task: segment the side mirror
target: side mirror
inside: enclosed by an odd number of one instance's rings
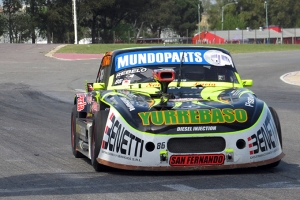
[[[94,90],[104,90],[105,88],[105,83],[93,83],[93,86]]]
[[[251,87],[253,84],[253,80],[252,79],[248,79],[246,80],[242,80],[242,85],[246,87]]]
[[[87,83],[86,86],[86,91],[89,92],[96,90],[104,90],[105,88],[105,83]]]

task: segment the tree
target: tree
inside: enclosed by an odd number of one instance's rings
[[[48,6],[45,19],[47,23],[47,33],[48,37],[53,34],[53,42],[58,43],[70,43],[70,42],[74,43],[74,30],[72,12],[72,5],[69,0],[57,0],[50,3],[49,3],[52,7]]]
[[[175,12],[175,4],[174,0],[167,0],[163,1],[159,0],[153,0],[149,1],[149,6],[147,10],[146,8],[144,13],[139,13],[140,15],[140,21],[144,22],[145,30],[149,29],[151,32],[151,36],[154,37],[160,37],[161,31],[166,28],[170,28],[172,19]]]
[[[300,20],[300,3],[299,1],[291,0],[283,0],[285,1],[279,0],[269,0],[268,2],[268,6],[269,12],[268,12],[270,20],[270,24],[273,25],[278,25],[284,28],[292,27],[296,27],[297,26],[297,22],[298,20],[298,24]],[[300,23],[298,26],[299,27]]]
[[[102,42],[109,43],[120,41],[130,41],[131,37],[137,38],[142,35],[149,37],[159,37],[163,29],[169,29],[181,36],[185,36],[187,32],[191,34],[198,32],[198,3],[201,2],[200,13],[208,15],[209,30],[221,30],[222,26],[222,7],[234,1],[235,0],[215,0],[213,4],[208,0],[128,0],[76,0],[77,7],[78,31],[78,38],[91,37],[93,43],[98,43],[101,36]],[[73,17],[71,0],[7,0],[3,0],[4,15],[0,15],[0,34],[9,32],[10,42],[20,41],[28,37],[29,32],[32,39],[32,43],[35,43],[36,36],[47,37],[48,42],[52,41],[58,43],[74,43],[74,34]],[[247,27],[254,29],[261,27],[266,26],[266,10],[264,7],[265,1],[268,1],[268,25],[279,25],[283,27],[300,27],[300,1],[291,0],[238,0],[238,4],[229,4],[224,11],[224,21],[223,26],[225,30],[238,28],[243,29]],[[23,1],[26,3],[26,15],[22,14],[23,10],[21,9]]]
[[[7,19],[4,17],[6,16],[0,13],[0,36],[2,36],[6,30],[6,29],[7,24],[6,26]]]
[[[13,37],[13,42],[16,43],[20,43],[25,40],[26,42],[30,37],[30,30],[28,26],[27,25],[30,21],[30,16],[26,13],[18,11],[12,18],[12,25],[11,25]]]
[[[87,17],[80,21],[80,26],[86,26],[90,27],[92,34],[92,38],[95,38],[96,33],[99,31],[104,42],[114,42],[114,39],[120,38],[127,33],[122,29],[129,26],[125,24],[133,24],[134,21],[140,21],[141,13],[146,12],[147,9],[149,9],[150,1],[146,0],[132,1],[134,0],[87,0],[82,2],[88,6],[84,9],[80,5],[79,15],[82,16],[86,14]],[[123,28],[117,27],[121,25]]]
[[[176,31],[178,35],[182,36],[186,35],[187,30],[194,30],[197,28],[198,20],[198,0],[174,0],[175,6],[174,5],[175,8],[173,13],[173,17],[171,23],[171,25],[174,31]],[[203,6],[200,6],[200,12],[203,13]]]
[[[28,26],[30,27],[31,37],[32,43],[36,43],[36,40],[37,34],[41,36],[42,35],[43,37],[43,27],[47,25],[47,21],[45,21],[45,13],[47,9],[46,6],[47,6],[47,2],[50,2],[51,0],[24,0],[26,5],[26,14],[27,12],[30,17],[30,20]]]
[[[21,0],[3,0],[3,13],[7,15],[8,15],[8,26],[9,38],[11,44],[13,41],[13,32],[12,28],[13,20],[14,15],[22,8]]]
[[[85,37],[91,37],[92,39],[92,43],[96,43],[96,37],[100,35],[104,41],[108,39],[106,35],[107,26],[112,26],[108,24],[110,24],[111,20],[110,14],[114,15],[117,12],[112,8],[115,8],[114,3],[115,5],[115,0],[84,0],[79,2],[78,6],[78,22],[80,31],[80,35],[81,35]],[[83,27],[87,27],[91,30],[88,30]]]

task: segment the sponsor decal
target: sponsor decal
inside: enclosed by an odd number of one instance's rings
[[[130,74],[139,73],[143,73],[147,71],[147,68],[135,68],[127,70],[117,73],[116,75],[116,79],[117,78],[121,76]]]
[[[160,84],[158,83],[149,83],[145,86],[148,87],[160,87]]]
[[[123,81],[123,79],[116,79],[114,85],[117,85],[122,83]]]
[[[108,118],[108,122],[105,128],[104,134],[102,142],[102,150],[106,150],[110,152],[111,153],[116,153],[122,156],[127,156],[130,160],[135,159],[131,157],[139,158],[143,158],[142,157],[144,146],[144,140],[136,136],[128,130],[122,124],[119,120],[116,120],[114,113],[111,113],[110,117]]]
[[[89,94],[86,96],[86,100],[87,104],[91,104],[93,100],[92,95],[93,94]]]
[[[200,154],[196,155],[172,155],[170,158],[170,162],[168,163],[172,166],[191,166],[210,165],[220,165],[224,164],[225,157],[224,154]]]
[[[131,67],[138,66],[156,65],[171,64],[180,64],[181,62],[182,54],[184,58],[184,63],[189,64],[197,64],[201,63],[206,64],[208,63],[204,61],[203,62],[202,55],[205,51],[203,50],[199,51],[191,50],[160,50],[158,51],[129,52],[127,53],[117,55],[115,61],[115,71],[117,71]]]
[[[93,101],[91,108],[91,112],[94,114],[100,110],[100,106],[97,102]]]
[[[108,155],[112,157],[116,157],[121,159],[125,159],[131,161],[138,162],[142,162],[141,158],[136,158],[128,156],[122,155],[123,154],[118,154],[111,152],[103,150],[101,150],[101,153]]]
[[[233,66],[231,57],[229,55],[225,54],[222,52],[215,50],[210,50],[204,53],[204,58],[208,63],[212,65],[219,66],[231,65]]]
[[[124,97],[120,97],[120,98],[128,108],[130,110],[128,111],[132,111],[136,109],[135,108],[128,99]]]
[[[109,98],[109,99],[111,102],[111,104],[116,105],[118,104],[117,100],[113,97]]]
[[[138,113],[142,121],[142,125],[150,125],[151,123],[155,125],[169,125],[192,124],[207,124],[228,123],[232,123],[237,122],[242,123],[246,122],[248,118],[247,113],[244,109],[236,109],[227,108],[223,109],[214,109],[208,110],[210,109],[180,110],[168,110],[148,112],[142,112]]]
[[[201,82],[203,83],[199,82],[197,82],[193,85],[196,86],[200,86],[198,85],[207,86],[205,87],[210,86],[212,87],[217,85],[214,83],[205,83]]]
[[[142,95],[136,94],[133,93],[127,90],[118,90],[117,92],[121,93],[122,94],[126,95],[127,99],[131,104],[132,105],[145,107],[149,107],[149,103],[148,101],[152,102],[153,100],[150,99],[150,97]]]
[[[137,95],[136,95],[130,91],[128,90],[118,90],[118,92],[126,95],[127,97],[135,99],[133,98],[137,98]]]
[[[177,131],[185,132],[190,131],[216,131],[216,126],[195,126],[193,127],[177,127]]]
[[[122,83],[122,85],[129,85],[131,81],[129,80],[123,80]]]
[[[218,66],[232,65],[231,57],[225,54],[220,51],[214,50],[190,50],[165,50],[149,51],[129,52],[117,55],[115,61],[115,71],[120,71],[120,70],[132,67],[152,65],[176,64],[180,64],[183,55],[183,62],[186,64],[210,64]],[[202,58],[204,53],[204,59]]]
[[[218,75],[218,80],[221,81],[225,81],[225,75]]]
[[[77,111],[81,111],[84,110],[85,106],[87,103],[85,101],[85,94],[77,94]]]
[[[278,147],[278,139],[277,130],[275,124],[274,124],[270,113],[268,111],[265,121],[262,126],[258,129],[256,133],[248,137],[248,146],[250,150],[249,152],[250,154],[250,159],[256,158],[257,157],[261,157],[269,154],[273,152],[271,151],[275,149]]]
[[[247,102],[245,102],[245,106],[252,107],[254,106],[255,99],[254,99],[253,95],[247,94],[249,95],[247,99]]]

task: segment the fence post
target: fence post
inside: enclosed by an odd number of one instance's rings
[[[293,44],[295,44],[296,36],[296,28],[294,28],[294,33]]]
[[[214,30],[214,44],[216,44],[216,30]],[[220,42],[219,43],[220,45]]]
[[[230,38],[230,30],[228,28],[228,39],[227,40],[229,44]]]
[[[244,44],[243,32],[243,28],[242,31],[242,44]]]
[[[283,43],[283,29],[281,29],[281,34],[282,32],[281,37],[281,46]]]

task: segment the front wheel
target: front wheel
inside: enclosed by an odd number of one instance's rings
[[[282,150],[282,138],[281,127],[278,115],[277,114],[277,113],[274,108],[270,107],[269,108],[269,109],[271,113],[274,120],[278,135],[279,140],[281,147]],[[280,160],[278,161],[277,161],[273,163],[263,166],[265,168],[272,168],[276,167],[280,164],[281,160]]]
[[[277,130],[280,143],[281,147],[281,149],[283,148],[282,143],[282,135],[280,121],[277,113],[274,108],[270,107],[269,108],[271,113],[273,117]]]
[[[97,161],[98,156],[100,152],[103,136],[107,118],[108,114],[108,112],[106,111],[98,111],[95,115],[93,121],[92,129],[91,144],[91,163],[94,168],[96,172],[104,171],[108,168]]]

